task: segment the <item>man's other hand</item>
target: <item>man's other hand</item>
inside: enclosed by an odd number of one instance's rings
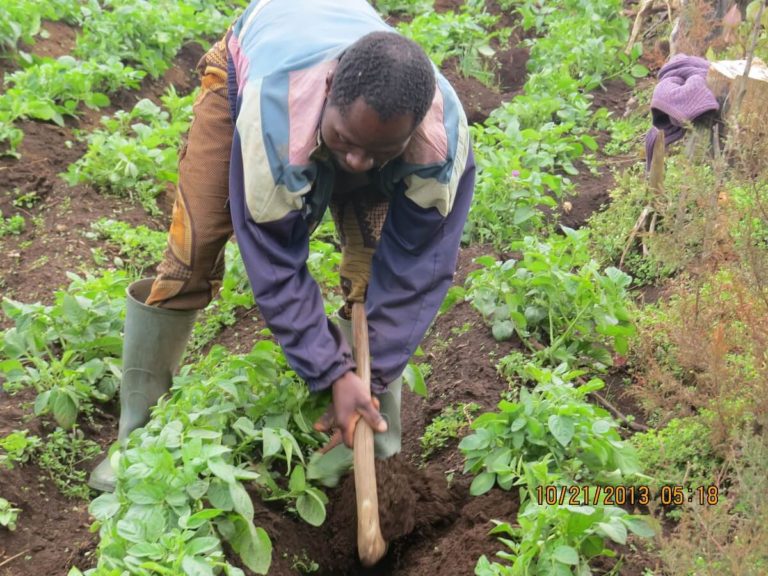
[[[375,432],[382,433],[387,431],[387,423],[379,411],[379,401],[370,395],[370,390],[366,390],[361,379],[354,372],[350,371],[332,383],[332,404],[325,413],[314,425],[314,429],[326,433],[335,428],[333,435],[327,445],[322,448],[320,452],[326,452],[343,441],[347,447],[352,448],[353,444],[355,427],[361,415]]]

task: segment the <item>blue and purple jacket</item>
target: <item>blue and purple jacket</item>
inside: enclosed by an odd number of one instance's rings
[[[325,315],[321,292],[306,268],[310,233],[323,214],[333,188],[335,166],[320,150],[319,125],[325,99],[325,82],[328,72],[334,69],[343,50],[370,31],[392,31],[365,0],[254,0],[228,34],[229,98],[235,129],[230,168],[230,204],[235,232],[258,306],[293,367],[313,391],[325,389],[355,365],[348,344]],[[371,358],[372,390],[380,393],[399,376],[433,320],[453,278],[462,231],[474,188],[474,167],[466,118],[457,96],[447,81],[438,73],[437,89],[431,108],[402,155],[377,172],[376,183],[391,201],[373,261],[366,300]]]

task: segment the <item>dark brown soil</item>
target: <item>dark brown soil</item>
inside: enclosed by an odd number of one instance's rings
[[[477,402],[483,411],[493,409],[508,384],[495,370],[496,361],[520,346],[516,341],[496,343],[477,311],[463,302],[436,319],[423,345],[425,356],[419,361],[430,363],[427,399],[403,391],[403,455],[377,465],[383,530],[391,544],[386,558],[375,569],[365,570],[357,563],[354,485],[349,475],[339,488],[329,491],[329,517],[322,528],[313,528],[276,504],[263,504],[255,497],[255,523],[267,529],[274,546],[272,576],[298,575],[301,563],[318,562],[320,575],[389,574],[399,576],[420,576],[438,573],[453,576],[473,574],[476,559],[483,554],[491,556],[504,545],[488,535],[493,519],[513,522],[519,504],[517,494],[496,489],[481,497],[469,496],[470,477],[463,474],[463,461],[454,440],[423,464],[420,439],[428,423],[446,407],[462,402]],[[102,115],[133,106],[142,97],[157,101],[168,85],[183,94],[196,86],[194,68],[203,50],[195,44],[184,48],[170,70],[159,80],[146,79],[139,91],[125,91],[113,96],[111,108],[86,112],[63,127],[37,122],[19,123],[25,134],[20,160],[0,158],[0,209],[5,217],[21,213],[28,223],[22,235],[0,239],[0,295],[28,302],[52,303],[54,291],[68,284],[66,273],[95,269],[91,251],[100,245],[82,235],[94,220],[105,216],[162,230],[167,226],[172,194],[160,200],[163,215],[154,219],[125,199],[106,196],[86,186],[70,188],[57,176],[85,150],[74,138],[73,129],[94,129]],[[37,466],[31,464],[0,472],[0,494],[22,509],[18,529],[11,534],[0,527],[0,576],[65,576],[72,565],[84,569],[93,565],[98,536],[91,533],[86,501],[65,499]],[[454,62],[446,63],[444,72],[458,92],[471,122],[483,121],[493,109],[519,92],[526,79],[527,50],[518,46],[519,36],[505,46],[496,46],[499,67],[498,88],[488,88],[477,81],[458,77]],[[577,227],[606,200],[612,177],[605,168],[596,177],[585,170],[576,178],[577,192],[563,221]],[[21,428],[42,436],[51,426],[32,414],[33,391],[11,397],[0,388],[0,436]],[[224,330],[214,342],[237,352],[248,349],[264,325],[254,310],[238,312],[236,324]],[[48,24],[48,37],[31,48],[38,54],[54,57],[71,51],[76,32],[64,24]],[[115,437],[117,408],[114,403],[95,416],[95,422],[84,428],[87,437],[106,447]],[[606,91],[595,94],[595,105],[622,110],[629,90],[611,82]],[[487,246],[472,246],[462,250],[455,279],[458,285],[475,266],[476,256],[493,252]],[[605,393],[625,412],[640,416],[622,393],[620,378]],[[39,199],[32,207],[13,205],[14,198],[33,191]],[[462,0],[437,0],[436,10],[456,9]],[[0,59],[0,73],[11,73],[14,65]],[[504,13],[502,23],[513,26],[515,17]],[[6,329],[11,322],[0,313],[0,329]],[[491,10],[498,14],[498,6],[491,2]]]
[[[9,470],[0,467],[0,495],[21,510],[16,531],[10,532],[0,527],[0,576],[22,576],[38,574],[66,575],[72,566],[87,566],[93,564],[92,555],[98,543],[98,535],[90,532],[92,520],[87,510],[89,502],[64,496],[53,483],[48,473],[32,462]],[[45,437],[54,428],[48,423],[32,416],[32,406],[36,393],[30,389],[10,397],[0,386],[0,438],[16,430],[28,430],[28,436]],[[82,426],[86,437],[106,448],[114,439],[115,417],[105,414],[95,416],[95,424]],[[95,463],[86,461],[77,466],[81,470],[87,470]]]
[[[169,86],[174,86],[180,94],[189,93],[195,86],[194,68],[202,53],[202,48],[194,44],[183,48],[174,64],[160,80],[145,79],[140,90],[135,92],[125,91],[113,97],[112,106],[98,111],[85,110],[81,118],[70,120],[65,128],[43,122],[25,121],[18,123],[25,135],[20,149],[21,159],[0,158],[0,210],[5,218],[18,214],[25,218],[26,224],[23,234],[3,238],[0,253],[0,288],[3,295],[12,298],[50,303],[55,290],[67,284],[66,271],[78,272],[95,268],[91,251],[100,245],[84,236],[92,223],[102,217],[112,217],[135,225],[142,224],[155,229],[165,229],[172,204],[172,190],[157,201],[165,217],[153,218],[148,216],[143,208],[124,199],[106,195],[86,186],[69,187],[58,175],[85,152],[85,145],[74,138],[73,129],[94,129],[102,116],[111,114],[118,109],[131,108],[142,98],[149,98],[156,102]],[[48,23],[49,38],[35,45],[34,53],[42,46],[47,55],[57,56],[68,52],[73,44],[70,28],[63,24]],[[13,202],[23,194],[35,193],[37,200],[32,207],[14,206]],[[7,328],[7,319],[0,315],[0,328]]]
[[[598,174],[593,174],[582,162],[578,162],[576,166],[579,171],[578,175],[570,177],[575,186],[575,193],[561,202],[559,211],[561,224],[571,228],[579,228],[584,225],[592,214],[606,207],[610,199],[609,192],[614,187],[615,181],[609,160],[602,152],[603,146],[609,141],[609,135],[604,133],[595,134],[598,145],[596,156],[599,162]],[[592,109],[606,108],[612,113],[613,117],[619,118],[623,116],[627,102],[631,96],[631,88],[620,80],[610,80],[601,88],[593,92]]]

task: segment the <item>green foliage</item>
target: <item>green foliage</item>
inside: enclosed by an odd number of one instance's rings
[[[573,187],[568,175],[577,174],[576,160],[591,164],[589,152],[597,149],[597,142],[587,134],[593,113],[588,93],[610,77],[619,75],[628,79],[646,74],[646,70],[635,63],[641,52],[639,45],[628,57],[622,51],[627,33],[625,20],[614,16],[622,7],[617,0],[599,3],[566,0],[555,5],[536,2],[501,2],[508,9],[514,5],[523,18],[524,29],[534,28],[540,33],[526,42],[530,48],[529,73],[523,92],[494,111],[484,125],[472,127],[478,171],[475,200],[465,232],[470,239],[492,243],[504,249],[513,241],[547,228],[539,207],[556,205],[556,201]]]
[[[561,0],[556,3],[542,3],[535,0],[501,0],[500,5],[503,9],[513,8],[522,18],[523,30],[534,30],[538,33],[526,42],[531,48],[528,68],[533,73],[540,71],[549,76],[555,70],[578,79],[586,89],[592,89],[611,76],[627,74],[627,82],[632,83],[632,77],[641,77],[647,75],[647,69],[634,63],[643,51],[639,44],[628,57],[622,53],[628,34],[628,20],[615,17],[622,7],[621,0],[612,0],[597,2],[581,0]]]
[[[42,199],[36,190],[32,190],[27,192],[22,193],[18,188],[14,190],[15,197],[12,202],[13,206],[20,208],[25,208],[29,209],[32,208],[39,203]]]
[[[410,359],[402,375],[404,381],[412,392],[424,398],[428,396],[426,380],[430,373],[432,367],[426,362],[416,363]],[[419,349],[413,356],[419,356]]]
[[[34,36],[38,34],[41,28],[41,14],[31,9],[27,6],[23,6],[21,2],[11,0],[8,4],[4,3],[0,10],[0,49],[5,52],[8,51],[15,51],[17,43],[21,40],[28,43],[33,41]]]
[[[768,181],[755,179],[747,182],[729,182],[726,187],[730,201],[726,208],[731,215],[729,232],[734,241],[736,249],[744,253],[749,253],[757,249],[761,250],[768,246],[768,222],[765,217],[765,210],[768,205]]]
[[[467,297],[491,325],[495,339],[504,340],[516,335],[540,356],[556,365],[562,362],[573,363],[596,362],[606,365],[611,363],[611,354],[606,345],[608,341],[623,355],[627,350],[627,340],[634,332],[627,307],[627,289],[631,278],[616,268],[607,268],[603,275],[595,261],[590,259],[587,248],[588,232],[565,229],[565,236],[552,236],[546,242],[529,237],[512,247],[522,252],[521,260],[509,260],[503,263],[494,261],[492,257],[483,257],[476,260],[485,267],[469,274]]]
[[[40,437],[34,436],[27,436],[28,432],[26,429],[21,431],[13,431],[0,439],[0,449],[5,453],[0,453],[0,466],[10,470],[17,464],[24,464],[29,461],[32,456],[41,443]]]
[[[18,235],[23,232],[26,224],[25,219],[20,215],[14,215],[6,218],[2,215],[2,211],[0,211],[0,238],[10,235]]]
[[[517,400],[501,400],[497,411],[479,415],[472,424],[473,433],[462,440],[459,447],[466,457],[465,471],[477,473],[469,491],[475,495],[487,492],[496,484],[507,491],[518,485],[522,502],[515,526],[500,521],[494,531],[509,550],[496,553],[509,564],[492,563],[484,555],[478,562],[475,573],[482,576],[499,575],[511,576],[592,574],[589,562],[597,556],[614,556],[613,552],[605,547],[606,538],[625,545],[628,531],[649,538],[654,533],[647,521],[605,503],[605,493],[596,492],[596,484],[619,482],[640,472],[639,462],[633,447],[622,440],[616,430],[617,424],[608,412],[587,401],[588,394],[603,387],[603,382],[595,378],[576,387],[572,383],[582,372],[570,371],[565,364],[552,371],[530,363],[519,370],[519,377],[536,382],[532,391],[521,386]],[[538,487],[557,486],[559,491],[577,485],[579,494],[587,494],[581,505],[543,505],[536,496]]]
[[[64,126],[64,116],[75,116],[80,102],[93,109],[109,106],[110,101],[106,93],[113,92],[121,87],[138,88],[143,73],[125,66],[116,58],[107,58],[102,61],[81,61],[67,55],[55,59],[34,57],[34,65],[8,75],[5,80],[6,89],[0,98],[0,111],[9,114],[12,119],[22,119],[26,118],[54,122],[60,126]]]
[[[473,403],[462,403],[445,407],[426,428],[423,435],[420,439],[422,450],[422,459],[426,460],[434,453],[445,447],[451,439],[458,438],[460,432],[471,424],[472,415],[480,409],[480,405]]]
[[[118,59],[106,57],[100,61],[81,61],[69,56],[62,56],[57,59],[32,57],[32,65],[6,76],[4,93],[0,95],[0,142],[6,141],[7,148],[2,154],[18,157],[17,149],[24,135],[12,125],[16,119],[27,119],[51,121],[63,127],[65,116],[75,116],[81,102],[93,109],[107,106],[111,103],[107,94],[121,87],[137,88],[144,73],[125,66]]]
[[[581,374],[561,366],[554,370],[544,369],[529,363],[522,372],[525,377],[537,383],[532,391],[521,387],[517,401],[503,400],[499,403],[497,412],[488,412],[477,417],[472,424],[473,433],[462,440],[459,446],[466,459],[465,472],[479,473],[469,490],[475,495],[484,493],[497,484],[506,491],[520,481],[524,463],[547,461],[553,471],[557,470],[568,477],[585,481],[606,481],[637,473],[639,469],[636,453],[631,445],[623,442],[616,430],[617,425],[607,411],[587,401],[588,394],[605,386],[599,379],[593,379],[585,384],[574,387],[571,381]]]
[[[146,270],[156,265],[161,258],[167,244],[167,232],[158,232],[141,225],[135,227],[127,223],[106,218],[102,218],[91,224],[91,233],[86,233],[86,237],[106,241],[117,249],[119,256],[115,257],[112,262],[117,268],[126,269],[131,277],[141,277]]]
[[[292,559],[291,569],[303,574],[307,574],[317,572],[320,568],[319,564],[308,557],[306,551],[302,551],[301,555],[293,554]],[[284,552],[284,558],[286,555]]]
[[[28,40],[39,31],[41,18],[57,19],[64,17],[84,23],[73,56],[68,55],[53,59],[26,56],[27,68],[7,76],[5,93],[0,96],[0,143],[5,142],[7,148],[0,153],[18,157],[17,149],[24,134],[13,126],[14,120],[27,118],[64,124],[64,116],[75,116],[81,102],[92,108],[101,108],[111,104],[107,95],[121,88],[137,89],[141,80],[147,73],[157,78],[166,70],[184,43],[191,40],[201,41],[224,31],[244,2],[223,0],[180,2],[173,0],[142,1],[124,0],[89,0],[78,6],[76,0],[54,0],[46,4],[40,0],[18,4],[18,0],[11,0],[10,10],[23,18],[0,18],[0,43],[13,44],[20,38]],[[126,63],[137,65],[135,69]]]
[[[12,392],[32,386],[38,393],[34,408],[37,414],[51,413],[59,425],[65,428],[73,426],[80,412],[90,412],[94,400],[105,402],[113,397],[118,387],[120,378],[119,359],[122,345],[121,330],[127,279],[124,273],[107,271],[103,276],[80,278],[73,274],[68,274],[72,282],[67,290],[57,291],[55,305],[26,304],[8,299],[3,300],[2,309],[16,325],[0,334],[0,370],[6,375],[5,390]]]
[[[340,285],[339,269],[342,257],[341,253],[333,242],[335,235],[335,228],[331,219],[319,225],[321,226],[314,232],[313,237],[310,241],[310,248],[307,263],[309,271],[320,287],[324,297],[325,309],[327,314],[331,314],[340,308],[345,303],[339,289]]]
[[[201,41],[212,36],[223,34],[235,14],[228,2],[198,0],[183,2],[176,0],[158,0],[137,2],[133,0],[101,0],[101,4],[95,3],[90,5],[87,19],[77,43],[75,54],[86,60],[98,60],[105,54],[111,54],[123,62],[131,64],[157,78],[167,70],[184,43],[191,40]]]
[[[95,358],[81,364],[75,351],[65,350],[60,359],[55,358],[50,361],[32,357],[27,360],[31,365],[26,367],[26,372],[19,377],[8,378],[8,384],[16,386],[33,386],[38,393],[34,406],[35,416],[51,414],[59,426],[67,430],[74,426],[81,411],[88,414],[92,411],[92,400],[105,402],[113,397],[118,387],[121,374],[115,360]]]
[[[13,123],[15,119],[8,111],[4,111],[0,109],[0,144],[5,143],[5,147],[0,147],[0,157],[5,156],[16,158],[20,157],[18,150],[24,136],[23,131],[15,127]]]
[[[15,52],[20,41],[29,44],[34,43],[35,37],[41,33],[43,20],[66,20],[73,23],[77,22],[80,16],[81,0],[4,0],[0,10],[0,52]]]
[[[374,0],[373,4],[380,13],[385,16],[392,14],[404,14],[414,16],[432,11],[434,6],[434,0]]]
[[[615,552],[604,545],[607,539],[621,545],[626,545],[629,533],[646,538],[654,537],[655,532],[646,519],[631,514],[619,507],[602,505],[594,506],[579,506],[539,505],[530,499],[517,517],[517,525],[496,521],[496,526],[490,533],[496,534],[509,550],[496,553],[509,564],[490,562],[485,555],[479,559],[475,571],[476,576],[577,576],[593,574],[589,562],[598,556],[615,557]]]
[[[325,517],[326,496],[307,482],[304,472],[304,452],[320,443],[310,424],[323,409],[287,365],[278,345],[269,341],[261,341],[245,356],[230,356],[218,345],[198,364],[185,366],[175,381],[170,398],[160,402],[147,426],[133,433],[124,452],[112,454],[119,474],[115,493],[100,496],[90,505],[101,535],[99,564],[92,574],[102,576],[117,568],[142,576],[157,572],[179,573],[195,565],[197,573],[212,574],[223,569],[228,574],[241,576],[242,572],[225,562],[221,540],[227,541],[249,569],[261,574],[268,573],[272,546],[265,531],[255,526],[252,499],[242,482],[249,481],[263,498],[286,500],[307,523],[321,524]]]
[[[606,12],[620,9],[620,2],[610,1],[591,4],[585,11],[577,16],[567,11],[558,11],[550,18],[547,28],[547,35],[528,42],[531,48],[528,66],[529,71],[555,69],[576,79],[585,90],[593,90],[609,79],[620,77],[627,85],[634,86],[637,78],[648,76],[648,68],[636,62],[642,53],[642,44],[636,44],[627,56],[623,51],[626,38],[628,21]],[[581,8],[584,2],[573,2]],[[613,58],[606,58],[605,54],[611,54]]]
[[[633,114],[625,118],[611,118],[606,108],[603,117],[599,118],[595,115],[596,124],[603,124],[604,128],[610,133],[611,138],[602,149],[603,153],[609,156],[632,155],[641,159],[640,152],[644,145],[644,140],[648,125],[648,120],[645,115]]]
[[[191,118],[194,93],[180,98],[172,87],[161,99],[166,110],[162,109],[146,98],[139,101],[131,112],[117,111],[112,118],[103,118],[102,123],[104,128],[87,134],[84,139],[88,144],[88,151],[62,175],[69,185],[88,183],[110,193],[138,200],[152,214],[160,213],[154,199],[170,185],[177,183],[178,150],[182,135],[187,131]]]
[[[7,499],[0,497],[0,526],[6,527],[9,531],[13,531],[16,529],[19,513],[21,510],[13,507]]]
[[[564,174],[576,174],[575,160],[583,157],[586,150],[595,151],[597,142],[572,120],[556,122],[538,117],[566,113],[569,107],[576,113],[583,115],[582,107],[577,113],[574,105],[565,103],[568,98],[552,97],[540,93],[534,98],[519,96],[495,110],[484,125],[471,128],[479,170],[475,201],[466,231],[470,238],[504,247],[528,234],[535,234],[545,229],[545,217],[540,207],[556,207],[557,200],[572,188],[571,182]],[[580,95],[569,102],[583,102],[583,110],[588,110],[588,102]]]
[[[646,479],[642,481],[654,491],[664,485],[687,486],[695,487],[711,485],[714,481],[716,472],[722,465],[722,461],[716,455],[710,441],[711,432],[706,424],[698,416],[689,418],[673,419],[664,427],[633,435],[631,439],[632,444],[637,448],[639,460],[645,469],[651,471],[652,477],[650,481]]]
[[[711,197],[705,198],[711,191],[713,175],[709,166],[694,166],[679,157],[667,158],[665,183],[663,194],[653,194],[648,187],[642,164],[638,164],[617,176],[616,185],[610,192],[611,202],[606,210],[593,214],[590,220],[592,251],[600,263],[618,265],[627,245],[632,231],[644,207],[652,205],[658,216],[654,234],[644,238],[648,253],[644,255],[637,245],[630,247],[626,254],[623,268],[635,278],[640,285],[652,284],[681,270],[699,255],[708,235],[711,235],[710,225],[714,216],[708,208],[711,204]]]
[[[512,31],[508,28],[493,28],[498,24],[499,17],[490,14],[470,3],[463,6],[461,13],[449,12],[438,13],[431,10],[422,11],[409,23],[403,23],[398,26],[399,31],[419,44],[439,68],[446,60],[453,57],[457,57],[457,70],[463,77],[473,77],[490,86],[495,85],[495,75],[492,59],[494,52],[490,45],[491,40],[497,39],[502,43],[507,41]]]
[[[90,461],[102,451],[97,443],[85,438],[81,430],[76,428],[68,431],[58,428],[43,439],[36,436],[28,436],[26,431],[15,431],[0,439],[0,449],[6,453],[0,455],[0,466],[11,470],[16,465],[34,461],[47,475],[63,495],[73,498],[89,499],[89,489],[85,483],[86,471],[81,469],[83,464]]]
[[[46,437],[37,450],[34,458],[41,469],[47,471],[50,479],[64,496],[85,500],[89,498],[90,492],[86,482],[87,471],[80,468],[82,464],[89,462],[101,452],[101,448],[97,443],[85,438],[83,432],[78,428],[68,431],[58,428]]]
[[[647,186],[642,165],[638,164],[623,172],[616,175],[616,183],[613,189],[609,191],[610,201],[606,209],[593,214],[589,220],[591,251],[599,262],[605,265],[618,265],[622,253],[629,238],[630,233],[647,200]],[[628,261],[624,269],[629,271],[642,283],[654,280],[655,275],[648,276],[640,273],[638,262],[631,263]]]

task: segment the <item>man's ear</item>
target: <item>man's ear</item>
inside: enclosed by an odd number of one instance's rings
[[[333,79],[334,74],[333,71],[329,71],[326,76],[325,85],[326,83],[325,90],[325,95],[327,96],[329,95]]]

